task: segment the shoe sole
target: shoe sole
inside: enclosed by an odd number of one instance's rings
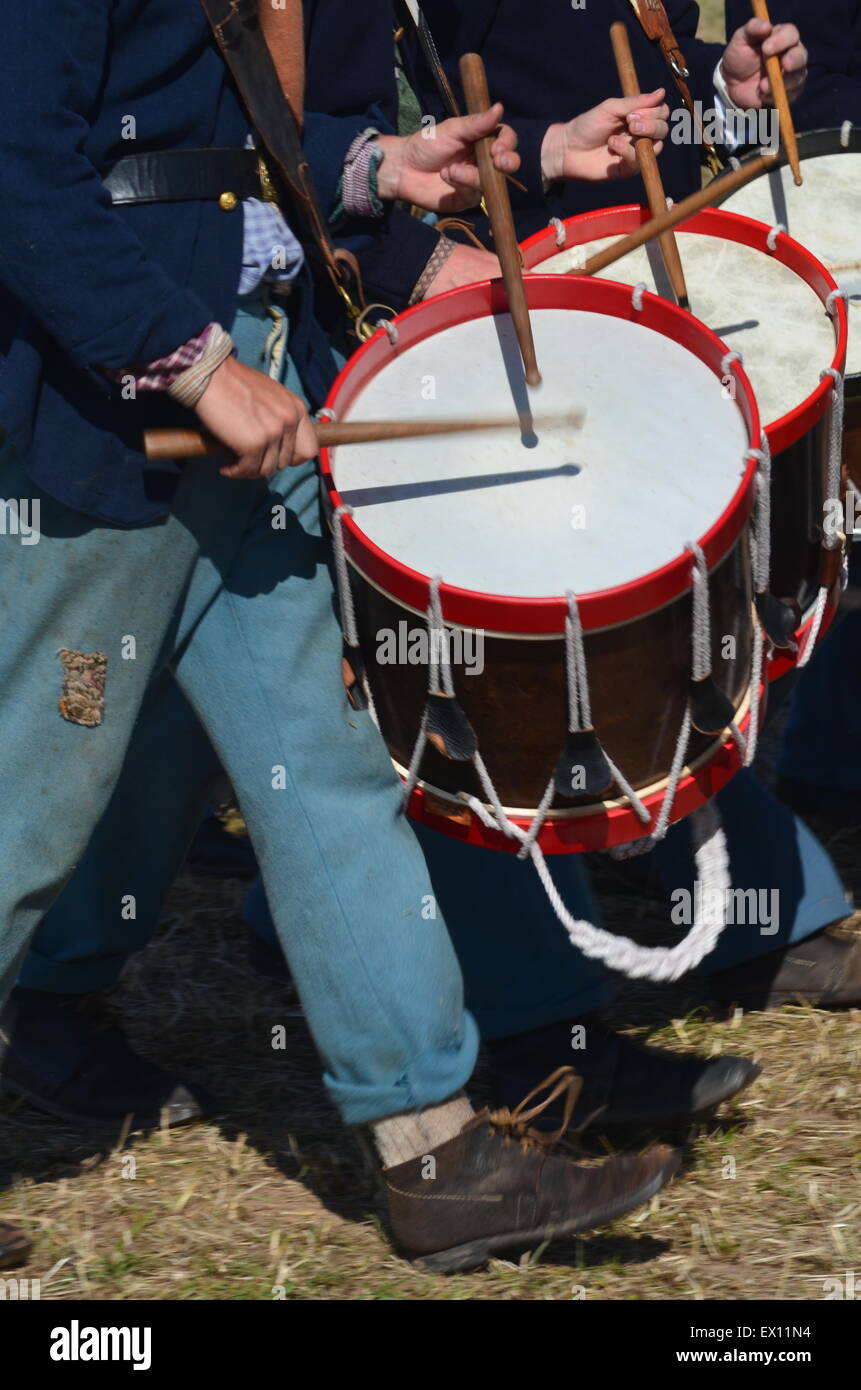
[[[124,1123],[126,1117],[101,1117],[73,1111],[46,1099],[41,1095],[5,1078],[0,1078],[0,1097],[7,1096],[27,1101],[40,1111],[70,1123],[92,1129],[108,1130]],[[134,1118],[128,1133],[138,1133],[161,1128],[161,1116],[153,1118],[149,1117]],[[200,1111],[168,1123],[168,1128],[176,1128],[204,1118],[204,1112]]]
[[[422,1256],[405,1255],[414,1267],[424,1272],[441,1274],[461,1272],[478,1269],[498,1252],[521,1253],[546,1241],[560,1239],[602,1226],[644,1203],[670,1183],[679,1170],[682,1161],[679,1157],[675,1164],[654,1176],[638,1190],[636,1195],[618,1199],[604,1207],[590,1213],[588,1219],[575,1217],[568,1221],[533,1228],[528,1231],[513,1231],[462,1244],[445,1250]]]

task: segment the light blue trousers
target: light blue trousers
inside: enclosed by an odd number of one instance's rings
[[[441,913],[422,915],[432,892],[421,850],[400,813],[400,792],[384,747],[368,715],[347,708],[340,679],[340,630],[333,608],[327,546],[320,536],[316,474],[312,464],[278,474],[277,491],[262,482],[226,480],[207,458],[186,466],[170,516],[164,523],[130,531],[95,523],[41,495],[41,537],[32,546],[9,534],[0,538],[0,741],[4,803],[0,831],[0,998],[14,983],[31,935],[81,859],[97,825],[107,850],[67,923],[84,935],[93,916],[103,912],[118,943],[133,938],[127,900],[146,873],[151,845],[128,831],[120,815],[113,839],[107,807],[133,806],[142,786],[139,749],[170,734],[159,726],[159,707],[174,683],[195,713],[236,790],[255,845],[278,930],[326,1071],[326,1084],[346,1121],[357,1123],[442,1100],[467,1082],[479,1045],[476,1025],[463,1006],[461,972]],[[62,649],[107,655],[104,719],[96,728],[71,723],[59,713]],[[257,300],[241,309],[236,331],[245,359],[259,365],[273,322]],[[34,488],[8,446],[0,455],[0,490],[4,498],[33,499]],[[157,815],[173,815],[170,768]],[[273,526],[273,504],[284,505],[285,529]]]

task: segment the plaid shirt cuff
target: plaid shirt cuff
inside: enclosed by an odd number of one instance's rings
[[[104,369],[106,377],[115,382],[124,383],[131,377],[135,391],[165,391],[186,406],[193,406],[203,393],[211,375],[234,350],[233,340],[219,325],[213,322],[205,326],[201,332],[165,357],[133,369]]]
[[[346,155],[342,182],[341,199],[344,212],[350,216],[366,218],[380,218],[384,211],[383,205],[377,194],[377,171],[384,155],[375,142],[378,132],[375,128],[369,128],[354,139]]]

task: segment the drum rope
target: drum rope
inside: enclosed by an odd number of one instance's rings
[[[333,511],[333,549],[337,590],[344,637],[349,647],[360,649],[360,644],[343,534],[343,516],[352,516],[353,512],[350,506],[342,503]],[[370,686],[367,678],[362,676],[361,683],[370,717],[375,726],[379,729],[379,720]]]
[[[759,694],[762,681],[762,673],[765,637],[759,624],[756,620],[753,625],[751,659],[750,692],[750,713],[746,740],[739,734],[742,743],[737,742],[746,767],[752,765],[757,751],[759,730],[760,700]],[[734,723],[731,729],[735,730]]]
[[[647,978],[654,981],[674,981],[697,966],[713,949],[725,925],[727,896],[731,883],[727,845],[717,808],[709,802],[691,814],[697,873],[694,902],[706,907],[684,938],[673,947],[645,947],[626,937],[609,932],[583,919],[575,919],[564,904],[539,845],[533,841],[529,846],[529,853],[551,906],[573,945],[589,958],[601,960],[607,967],[632,978]],[[480,758],[477,754],[475,763],[487,796],[494,806],[495,815],[475,796],[462,793],[461,798],[485,826],[526,842],[527,834],[507,819]]]
[[[833,384],[831,396],[832,408],[828,426],[826,496],[823,511],[826,519],[831,516],[833,524],[823,526],[822,548],[828,552],[841,548],[845,539],[842,531],[834,531],[833,522],[840,506],[845,394],[843,374],[837,368],[829,367],[820,374],[821,381],[830,376]],[[800,668],[806,666],[810,660],[818,640],[830,593],[830,586],[820,584],[813,615],[803,649],[799,654],[796,665]],[[841,292],[833,290],[828,299],[829,312],[834,313],[834,302]]]
[[[777,246],[777,239],[780,234],[788,235],[787,225],[780,223],[776,223],[771,228],[767,235],[766,242],[768,250],[774,252]]]
[[[725,906],[730,882],[727,846],[716,808],[708,804],[691,814],[698,884],[705,892],[706,909],[677,946],[650,948],[573,917],[564,904],[551,875],[537,838],[553,799],[554,783],[552,778],[527,832],[509,818],[477,746],[470,759],[491,810],[473,794],[460,791],[459,798],[486,827],[520,842],[519,857],[530,856],[552,907],[573,945],[587,955],[632,978],[672,981],[694,968],[712,951],[725,923]],[[568,593],[569,612],[566,624],[566,661],[569,689],[569,710],[591,720],[582,627],[574,593]],[[654,831],[643,843],[649,846],[666,835],[677,788],[684,767],[691,727],[690,710],[686,708],[660,813]],[[441,677],[446,695],[455,696],[445,641],[441,642],[437,659],[432,641],[428,658],[430,691]],[[417,784],[428,717],[425,707],[405,782],[404,803],[405,809]],[[440,594],[441,576],[434,576],[429,585],[427,620],[430,633],[445,633]],[[700,600],[694,620],[697,647],[708,641],[708,602]],[[632,801],[649,819],[640,799],[609,764]],[[697,546],[693,563],[706,565]]]
[[[761,449],[749,449],[747,456],[756,461],[754,522],[751,551],[754,591],[758,594],[767,592],[769,586],[771,558],[771,458],[770,443],[764,431],[761,436]]]
[[[436,575],[430,580],[427,619],[430,639],[429,666],[429,691],[434,692],[441,687],[446,696],[454,698],[455,694],[449,659],[448,634],[443,621],[439,590],[442,576]]]
[[[686,547],[694,557],[694,566],[692,572],[692,675],[695,682],[703,679],[711,673],[711,634],[708,571],[704,555],[700,546],[694,542],[689,542]]]
[[[569,717],[569,729],[573,731],[592,727],[591,705],[589,693],[582,627],[576,597],[573,591],[566,591],[568,610],[565,623],[566,663],[566,676]]]
[[[346,504],[340,504],[333,513],[333,546],[338,594],[345,636],[350,646],[358,646],[359,642],[352,591],[350,585],[342,525],[342,518],[353,514],[351,507]]]
[[[563,222],[558,217],[554,217],[549,220],[548,225],[554,228],[555,240],[557,248],[561,248],[565,247],[566,233]]]

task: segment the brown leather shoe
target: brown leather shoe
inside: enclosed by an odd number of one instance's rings
[[[0,1222],[0,1268],[8,1268],[25,1263],[32,1249],[32,1243],[28,1236],[18,1228],[4,1222]]]
[[[658,1145],[642,1155],[625,1154],[612,1157],[597,1166],[587,1168],[548,1150],[567,1128],[581,1082],[571,1067],[559,1068],[513,1110],[481,1111],[457,1135],[423,1156],[385,1170],[391,1226],[396,1245],[405,1256],[427,1271],[448,1272],[477,1268],[496,1252],[521,1252],[548,1240],[601,1226],[648,1200],[672,1178],[681,1164],[678,1150]],[[528,1126],[564,1094],[565,1112],[561,1128],[549,1136]],[[547,1099],[529,1109],[529,1102],[544,1090]]]
[[[843,922],[829,926],[802,941],[710,976],[709,982],[714,999],[725,1006],[739,1006],[748,1011],[765,1010],[789,1003],[806,1002],[820,1008],[852,1007],[861,1004],[861,914],[857,914]]]

